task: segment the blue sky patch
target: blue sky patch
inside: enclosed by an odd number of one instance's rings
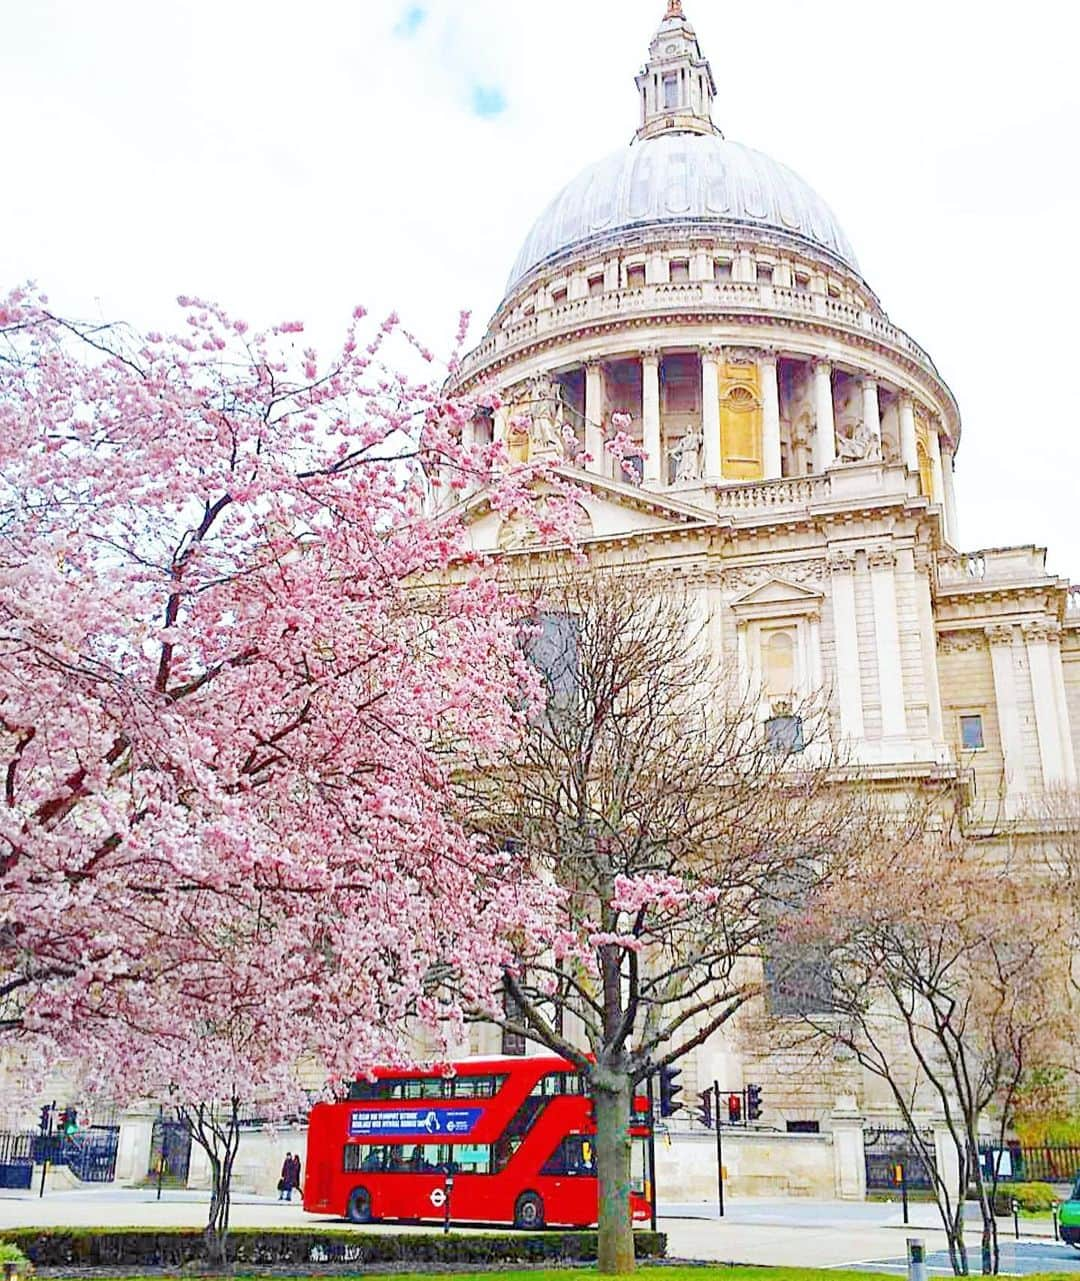
[[[496,86],[475,84],[472,89],[472,110],[475,115],[486,118],[494,117],[503,113],[507,107],[507,101],[504,92]]]
[[[399,37],[407,39],[415,36],[427,18],[427,10],[420,5],[411,5],[404,12],[394,28],[394,34]]]

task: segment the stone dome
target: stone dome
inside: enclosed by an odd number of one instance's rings
[[[587,167],[561,191],[535,223],[516,260],[508,282],[507,293],[534,268],[563,251],[619,232],[662,225],[685,224],[688,231],[730,228],[736,232],[744,228],[776,230],[801,239],[834,255],[858,274],[859,268],[851,246],[829,207],[806,182],[786,166],[757,151],[714,134],[664,133],[620,150]]]

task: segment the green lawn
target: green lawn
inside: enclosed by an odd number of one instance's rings
[[[638,1272],[654,1273],[665,1281],[883,1281],[883,1274],[829,1269],[807,1269],[755,1266],[736,1267],[722,1266],[686,1267],[655,1265],[640,1266]],[[475,1273],[377,1273],[350,1272],[349,1276],[379,1275],[392,1277],[392,1281],[430,1281],[436,1274],[439,1281],[490,1281],[494,1276],[506,1281],[598,1281],[598,1273],[592,1267],[554,1270],[491,1271]],[[1046,1273],[1027,1276],[1023,1281],[1076,1281],[1076,1273]],[[117,1281],[162,1281],[159,1273],[157,1278],[134,1276]],[[310,1274],[289,1278],[275,1277],[275,1281],[309,1281]],[[200,1281],[200,1274],[184,1271],[185,1281]],[[242,1281],[247,1274],[237,1272],[230,1275],[230,1281]]]

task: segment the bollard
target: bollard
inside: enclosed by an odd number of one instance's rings
[[[1019,1240],[1020,1235],[1019,1230],[1018,1211],[1019,1213],[1019,1204],[1017,1200],[1013,1199],[1011,1204],[1014,1223],[1014,1231],[1015,1239]]]
[[[1052,1208],[1052,1218],[1054,1241],[1060,1241],[1059,1224],[1059,1206],[1056,1202]]]
[[[927,1267],[924,1240],[915,1238],[907,1238],[907,1263],[908,1281],[927,1281]]]

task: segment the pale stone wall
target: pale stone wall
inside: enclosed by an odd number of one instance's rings
[[[725,1191],[733,1197],[760,1196],[795,1196],[832,1198],[838,1194],[832,1135],[795,1135],[751,1131],[725,1130],[722,1136]],[[672,1136],[670,1142],[660,1134],[656,1139],[658,1202],[716,1200],[718,1189],[716,1139],[714,1131],[697,1134]]]
[[[1067,705],[1074,751],[1080,761],[1080,630],[1074,626],[1063,629],[1061,641],[1062,662]]]
[[[947,640],[939,647],[938,660],[942,692],[945,738],[957,760],[973,771],[975,779],[975,809],[983,819],[993,819],[999,811],[1004,787],[1004,761],[993,674],[988,646],[981,633],[977,632],[962,641]],[[983,717],[984,751],[963,752],[960,736],[960,716],[967,713],[978,714]]]

